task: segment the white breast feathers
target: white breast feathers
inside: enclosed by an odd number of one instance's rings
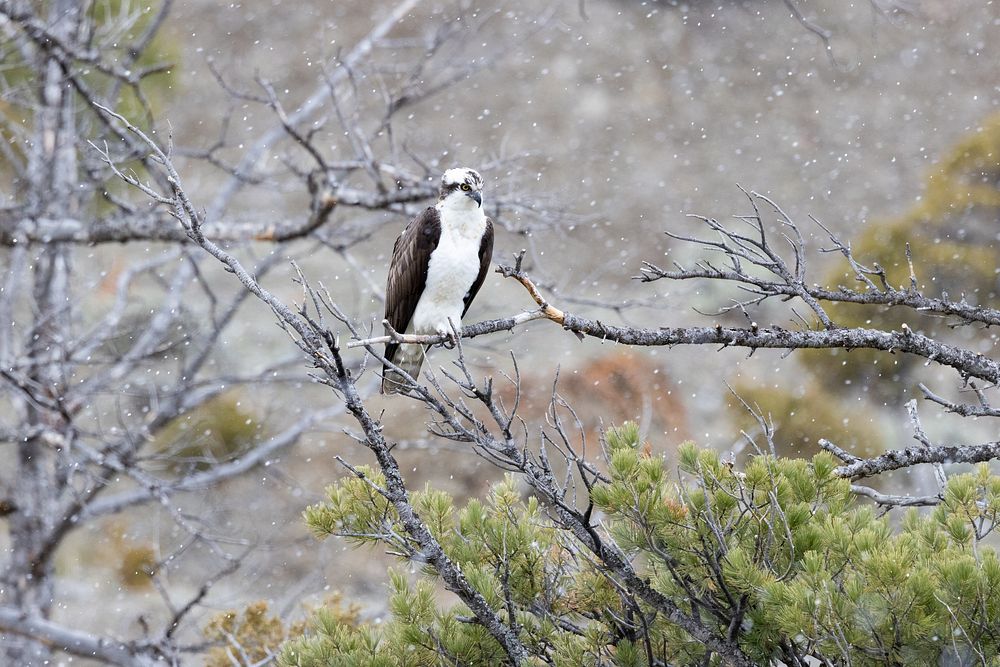
[[[479,252],[487,221],[481,209],[462,206],[448,206],[446,201],[437,205],[441,215],[441,235],[437,246],[430,257],[425,287],[416,307],[409,329],[414,333],[450,333],[452,326],[460,327],[465,297],[478,275],[480,268]]]

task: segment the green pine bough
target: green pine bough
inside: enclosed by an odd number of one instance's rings
[[[940,504],[928,512],[911,511],[901,520],[882,515],[851,493],[849,481],[835,475],[838,462],[824,451],[809,461],[756,454],[739,467],[722,460],[718,454],[686,443],[675,457],[656,456],[641,441],[635,423],[608,431],[605,449],[609,482],[595,484],[590,493],[593,529],[622,548],[645,581],[718,637],[734,642],[754,664],[890,665],[895,664],[1000,664],[1000,560],[988,541],[1000,508],[1000,479],[984,464],[949,479]],[[544,502],[520,492],[515,476],[494,485],[487,498],[457,508],[451,496],[428,487],[412,496],[413,506],[449,556],[531,653],[531,664],[623,666],[724,664],[724,660],[648,605],[605,569],[587,548],[552,520]],[[307,630],[284,644],[279,663],[287,667],[342,665],[498,665],[508,659],[502,648],[467,608],[438,596],[433,568],[424,567],[411,576],[405,568],[390,573],[389,617],[376,624],[322,609],[314,613]],[[420,569],[421,552],[398,523],[392,506],[372,488],[384,483],[377,471],[358,469],[365,475],[345,478],[328,489],[328,500],[305,511],[307,524],[319,537],[341,536],[359,545],[378,545]]]

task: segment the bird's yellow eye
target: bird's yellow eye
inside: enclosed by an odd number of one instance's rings
[[[461,190],[466,191],[471,191],[471,189],[472,189],[470,185],[466,183],[465,183],[461,185]]]

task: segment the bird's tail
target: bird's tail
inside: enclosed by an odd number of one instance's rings
[[[415,380],[418,378],[425,354],[424,345],[400,345],[393,354],[387,354],[386,357]],[[394,394],[406,392],[413,384],[399,372],[384,365],[381,389],[383,394]]]

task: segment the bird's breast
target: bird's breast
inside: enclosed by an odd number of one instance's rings
[[[464,298],[476,279],[480,269],[479,251],[485,227],[485,218],[477,235],[474,225],[468,224],[458,228],[443,219],[441,234],[438,244],[430,256],[425,286],[412,319],[413,331],[418,332],[450,331],[449,319],[459,327],[464,304]]]

